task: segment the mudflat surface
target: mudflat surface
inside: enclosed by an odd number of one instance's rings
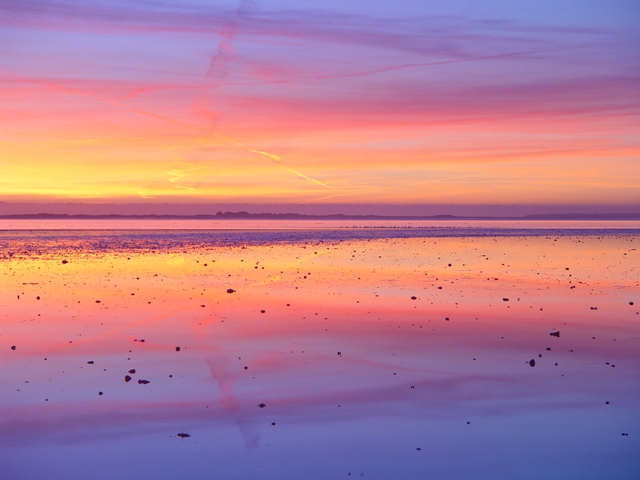
[[[10,479],[238,478],[517,478],[638,478],[640,441],[640,235],[632,231],[467,231],[449,235],[423,229],[338,231],[204,232],[4,232],[0,237],[0,393],[0,468]]]

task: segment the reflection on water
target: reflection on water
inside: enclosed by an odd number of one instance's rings
[[[637,233],[577,232],[524,236],[442,235],[412,230],[411,235],[283,232],[6,232],[0,237],[1,413],[0,467],[7,478],[346,478],[350,475],[371,478],[638,478],[640,442],[640,278]]]

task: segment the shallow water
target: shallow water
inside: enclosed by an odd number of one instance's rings
[[[638,478],[640,471],[640,285],[639,230],[601,228],[519,230],[513,226],[495,231],[485,228],[462,232],[458,229],[294,229],[197,231],[131,230],[4,231],[0,236],[0,420],[2,427],[0,466],[4,478],[36,479],[135,478],[318,478],[516,478]]]
[[[177,230],[216,230],[239,231],[262,230],[310,230],[367,229],[401,229],[410,228],[435,231],[469,229],[473,231],[520,230],[536,231],[541,230],[618,230],[640,229],[640,220],[503,220],[499,219],[483,220],[438,219],[434,220],[369,220],[365,219],[355,220],[292,220],[229,219],[219,220],[195,219],[182,218],[176,219],[140,219],[0,219],[0,232],[5,231],[26,230],[30,231],[57,230],[83,231],[92,230],[102,231],[115,230],[154,230],[158,231]]]

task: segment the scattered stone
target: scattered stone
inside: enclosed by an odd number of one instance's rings
[[[135,374],[136,372],[136,370],[134,369],[130,369],[128,373],[131,374]]]
[[[411,300],[417,300],[417,297],[415,296],[411,296]]]
[[[264,314],[265,312],[265,310],[261,310],[260,312]]]
[[[176,352],[178,352],[182,349],[181,348],[180,346],[176,346],[175,349]]]
[[[125,378],[125,382],[127,382],[127,383],[131,381],[132,377],[128,375],[125,375],[124,380]]]
[[[88,361],[87,360],[87,364],[94,364],[94,361],[92,360]]]
[[[504,302],[508,302],[509,300],[510,299],[505,297],[502,299]]]
[[[16,346],[14,344],[12,347],[11,345],[11,350],[16,350]]]
[[[274,422],[272,422],[271,425],[274,426],[277,424]]]
[[[532,359],[528,362],[531,367],[535,367],[536,363],[534,359]]]
[[[182,438],[189,438],[190,436],[190,434],[182,432],[180,433],[179,433],[176,435]]]
[[[551,336],[560,337],[560,332],[558,331],[554,331],[556,332],[551,332],[549,335]]]
[[[628,305],[633,306],[634,304],[634,302],[632,301],[628,303],[630,304]]]
[[[62,260],[62,262],[60,263],[64,264],[68,264],[68,261],[66,260]]]
[[[103,394],[102,390],[101,392],[100,390],[98,393],[99,396],[102,396]]]
[[[416,448],[417,451],[421,451],[422,449],[419,447]]]
[[[94,302],[98,304],[102,302],[100,300],[96,300],[96,301]]]
[[[138,384],[143,384],[145,385],[150,383],[150,381],[142,379],[140,379],[139,381],[138,379]]]
[[[234,293],[236,291],[233,289],[229,288],[228,290],[227,288],[227,293],[230,294]]]
[[[258,405],[259,408],[263,408],[267,406],[265,405],[267,404],[261,403]]]

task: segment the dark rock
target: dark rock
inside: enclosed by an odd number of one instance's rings
[[[16,350],[16,346],[14,344],[12,347],[11,345],[11,350]]]
[[[261,310],[260,312],[264,314],[265,312],[265,310]]]
[[[102,396],[103,394],[102,390],[101,392],[100,390],[98,393],[99,396]]]
[[[534,359],[532,359],[529,361],[529,365],[532,367],[535,367],[536,363]]]
[[[259,408],[263,408],[267,406],[265,405],[267,404],[261,403],[258,405]]]
[[[138,384],[149,384],[150,382],[150,381],[142,379],[140,379],[139,381],[138,379]]]
[[[175,349],[176,352],[178,352],[182,349],[178,346],[176,346]]]
[[[125,378],[125,382],[127,382],[127,383],[131,381],[132,377],[128,375],[125,375],[124,380]]]
[[[505,297],[502,299],[504,302],[508,302],[509,300],[510,299]]]
[[[415,296],[411,296],[411,300],[415,300],[418,298]]]
[[[551,332],[549,335],[551,336],[560,337],[560,332],[558,331],[554,331],[556,332]]]
[[[634,302],[632,301],[628,303],[630,304],[629,305],[633,306],[634,304]]]
[[[234,293],[236,291],[233,289],[229,288],[228,290],[227,288],[227,293],[230,294]]]
[[[68,264],[68,261],[66,260],[62,260],[62,262],[60,263],[64,264]]]
[[[134,369],[130,369],[129,372],[131,374],[135,374],[136,372],[136,370]]]
[[[189,438],[190,436],[190,434],[182,432],[180,433],[179,433],[176,435],[182,438]]]
[[[94,362],[92,359],[91,361],[87,361],[87,364],[94,364]]]

